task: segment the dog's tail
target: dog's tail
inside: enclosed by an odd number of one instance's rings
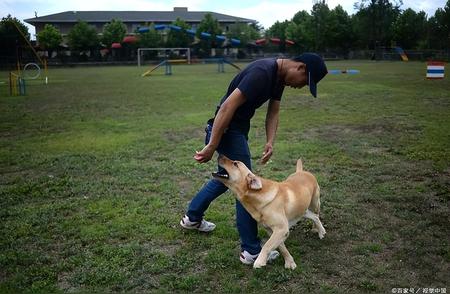
[[[296,172],[298,172],[303,171],[303,167],[302,160],[300,159],[298,159],[296,167]]]

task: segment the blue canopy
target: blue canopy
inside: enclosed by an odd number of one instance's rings
[[[167,27],[165,25],[155,25],[155,30],[163,30]]]
[[[196,35],[196,31],[192,29],[187,29],[185,30],[187,34],[194,36]]]
[[[211,34],[204,32],[202,32],[201,35],[202,38],[206,39],[210,39],[211,38]]]
[[[170,25],[169,27],[171,30],[180,31],[181,31],[182,28],[178,26],[174,25]]]
[[[142,27],[138,29],[139,34],[140,33],[144,33],[149,32],[149,28],[147,27]]]
[[[238,39],[236,39],[232,38],[231,41],[232,45],[240,45],[241,43],[242,42]]]
[[[226,39],[226,37],[222,35],[216,35],[216,40],[220,42],[224,42]]]

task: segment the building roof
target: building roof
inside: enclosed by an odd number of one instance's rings
[[[188,9],[184,7],[176,8],[172,11],[69,11],[33,18],[26,19],[24,21],[33,25],[39,23],[56,23],[85,21],[90,23],[101,22],[109,22],[113,19],[118,19],[124,22],[172,22],[179,18],[187,22],[201,22],[206,14],[209,13],[220,22],[239,22],[256,23],[255,20],[237,17],[213,12],[201,11],[188,11]]]

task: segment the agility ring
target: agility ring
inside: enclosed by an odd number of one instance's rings
[[[35,63],[27,63],[24,67],[23,71],[24,73],[24,78],[27,79],[36,79],[40,76],[41,72],[41,68]]]

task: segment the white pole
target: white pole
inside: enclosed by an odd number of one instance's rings
[[[191,64],[191,57],[190,48],[188,48],[187,51],[188,64]]]

